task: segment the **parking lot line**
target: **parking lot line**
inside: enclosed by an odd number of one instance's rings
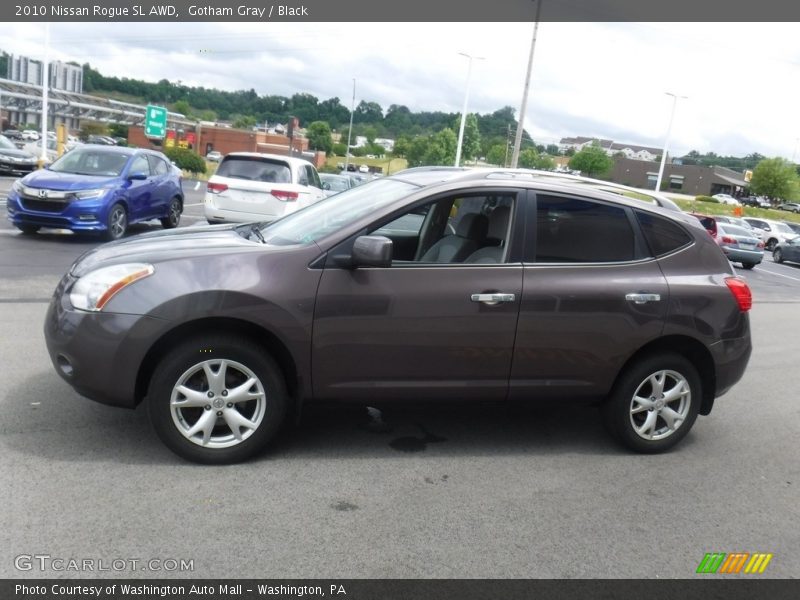
[[[758,272],[777,276],[782,277],[796,281],[800,281],[800,278],[790,276],[779,273],[763,268],[763,265],[757,268]]]

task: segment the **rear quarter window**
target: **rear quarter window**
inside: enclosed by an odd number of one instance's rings
[[[657,257],[668,254],[688,245],[692,242],[692,238],[681,226],[669,219],[646,212],[636,211],[636,215],[647,243],[653,255]]]

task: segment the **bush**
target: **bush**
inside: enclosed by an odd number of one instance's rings
[[[163,148],[164,154],[181,169],[193,173],[206,173],[206,162],[201,156],[193,151],[186,148],[174,147],[169,148]]]
[[[697,201],[702,202],[714,203],[718,203],[720,202],[716,199],[710,196],[703,195],[699,195],[695,197],[696,202]]]

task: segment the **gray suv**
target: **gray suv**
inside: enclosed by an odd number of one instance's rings
[[[715,400],[741,379],[751,352],[749,324],[750,290],[696,218],[591,187],[499,170],[420,169],[402,172],[333,196],[274,222],[202,227],[145,234],[92,249],[77,260],[58,285],[44,323],[47,346],[56,371],[80,393],[98,402],[132,408],[145,401],[154,429],[169,448],[190,461],[219,464],[244,460],[262,450],[289,415],[296,415],[305,402],[327,400],[368,403],[452,399],[599,401],[606,426],[619,441],[635,451],[650,453],[668,450],[688,433],[699,414],[708,415]]]

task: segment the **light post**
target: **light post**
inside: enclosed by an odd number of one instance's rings
[[[535,22],[530,49],[529,58],[519,116],[511,162],[511,168],[517,169],[518,161],[521,148],[522,137],[524,130],[524,119],[527,108],[528,96],[537,36],[539,23],[540,13],[543,0],[538,0],[535,18]]]
[[[42,95],[41,126],[41,142],[40,167],[44,165],[47,161],[47,154],[48,140],[47,136],[48,128],[48,112],[49,70],[49,54],[50,32],[50,23],[45,23],[45,42],[44,57],[42,67]]]
[[[355,103],[356,84],[356,80],[357,79],[353,78],[353,90],[351,106],[350,124],[349,124],[347,145],[346,149],[345,172],[347,172],[349,163],[350,151],[350,145],[352,133],[354,111]]]
[[[687,96],[679,96],[670,92],[664,92],[673,98],[672,107],[666,136],[656,183],[655,190],[656,192],[660,191],[666,160],[673,122],[675,112],[678,99],[687,99]]]
[[[462,148],[463,138],[467,113],[467,108],[469,96],[472,65],[473,58],[475,60],[484,60],[484,58],[473,56],[459,51],[459,54],[468,58],[469,60],[465,95],[460,124],[457,145],[455,162],[455,166],[458,167],[460,163]]]

